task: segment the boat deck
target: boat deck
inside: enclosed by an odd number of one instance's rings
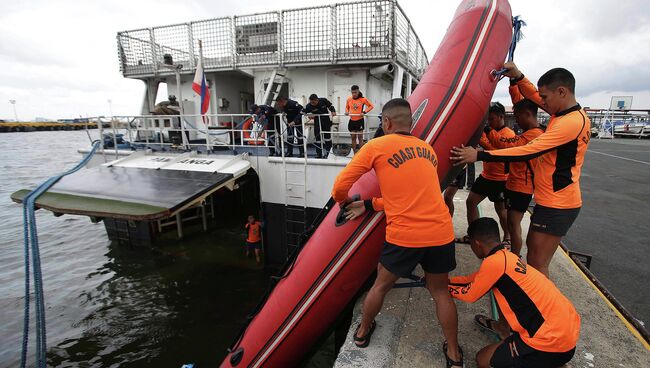
[[[378,325],[369,348],[357,349],[352,341],[352,334],[360,319],[361,298],[355,307],[353,320],[346,342],[342,347],[335,364],[336,368],[365,367],[445,367],[441,348],[444,338],[435,317],[433,302],[426,289],[422,288],[393,289],[386,298],[384,306],[376,321]],[[569,367],[650,367],[650,348],[578,269],[571,259],[559,248],[551,265],[551,278],[561,290],[574,304],[582,319],[581,334],[574,359],[569,363]],[[484,346],[496,340],[475,326],[473,319],[475,314],[490,314],[491,304],[488,294],[474,304],[457,302],[459,317],[459,339],[466,356],[465,367],[476,367],[474,356]],[[454,273],[466,275],[477,270],[480,263],[467,244],[458,244],[456,254],[458,266]],[[465,234],[467,226],[464,202],[468,191],[460,190],[455,197],[456,210],[454,224],[457,235]],[[486,200],[480,205],[483,216],[497,217],[492,204]],[[530,216],[526,215],[523,222],[524,239]]]
[[[131,155],[104,165],[83,169],[61,179],[51,188],[36,200],[36,207],[48,209],[56,214],[69,214],[84,215],[99,218],[106,217],[129,220],[157,220],[166,218],[201,201],[222,187],[231,184],[248,170],[250,163],[237,156],[230,158],[207,158],[203,156],[195,157],[188,153],[180,155],[146,155],[143,151]],[[12,194],[11,199],[20,203],[30,191],[25,189]]]

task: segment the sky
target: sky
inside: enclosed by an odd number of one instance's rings
[[[31,120],[37,117],[58,118],[105,115],[133,115],[139,113],[144,87],[142,81],[123,78],[119,71],[116,36],[119,31],[226,16],[239,15],[297,7],[331,4],[335,1],[313,0],[308,3],[293,3],[275,0],[189,0],[181,1],[159,0],[24,0],[20,1],[4,1],[0,18],[0,119],[13,119],[14,112],[9,100],[14,100],[18,120]],[[650,109],[650,9],[646,0],[613,1],[609,0],[547,0],[543,1],[511,0],[513,15],[521,15],[528,25],[523,30],[524,38],[517,47],[515,61],[523,72],[534,81],[548,69],[560,66],[571,70],[576,78],[577,100],[584,106],[608,108],[611,96],[633,96],[632,109]],[[401,0],[400,5],[404,8],[430,59],[434,55],[459,2],[451,0]],[[497,88],[494,98],[510,106],[505,79]]]

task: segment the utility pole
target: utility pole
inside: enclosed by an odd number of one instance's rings
[[[17,122],[18,122],[18,118],[16,110],[16,100],[12,99],[10,100],[9,101],[11,105],[12,103],[15,120]]]

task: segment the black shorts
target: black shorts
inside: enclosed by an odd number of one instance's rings
[[[506,209],[510,210],[514,210],[522,213],[526,212],[529,206],[532,199],[532,194],[528,194],[520,192],[510,190],[506,188],[504,195],[505,199],[505,203]]]
[[[364,129],[364,120],[353,120],[351,118],[348,124],[348,131],[351,132],[362,132]]]
[[[245,245],[247,250],[260,250],[261,248],[261,241],[255,242],[249,242],[247,240]]]
[[[472,192],[482,195],[487,196],[491,202],[500,202],[504,201],[504,197],[505,187],[506,181],[497,181],[484,178],[482,175],[479,175],[472,186],[471,191]]]
[[[517,333],[515,333],[507,338],[498,346],[490,360],[491,367],[497,368],[516,367],[539,368],[544,368],[559,367],[570,361],[574,355],[575,351],[575,347],[569,351],[560,353],[548,352],[537,350],[525,344]]]
[[[565,236],[580,212],[580,208],[568,209],[559,209],[546,207],[536,204],[533,210],[530,227],[532,231],[542,232],[561,237]]]
[[[437,274],[448,273],[456,268],[455,251],[455,244],[453,241],[447,245],[416,248],[402,247],[385,242],[380,259],[380,263],[390,272],[401,277],[406,277],[410,276],[415,267],[420,264],[426,273]]]
[[[463,189],[463,188],[466,184],[466,177],[467,179],[466,171],[467,173],[466,168],[463,168],[461,172],[459,174],[449,185],[449,186],[453,186],[458,188],[459,189]]]

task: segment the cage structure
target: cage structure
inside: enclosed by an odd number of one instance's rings
[[[192,73],[198,61],[200,39],[203,45],[203,66],[206,71],[222,71],[246,68],[280,68],[305,65],[328,65],[366,63],[395,63],[419,79],[428,64],[428,59],[423,47],[409,20],[397,2],[393,0],[374,0],[277,11],[257,14],[216,18],[164,26],[117,32],[118,53],[121,72],[125,77],[142,78],[173,73],[168,69],[161,66],[165,61],[183,65],[183,73]]]

